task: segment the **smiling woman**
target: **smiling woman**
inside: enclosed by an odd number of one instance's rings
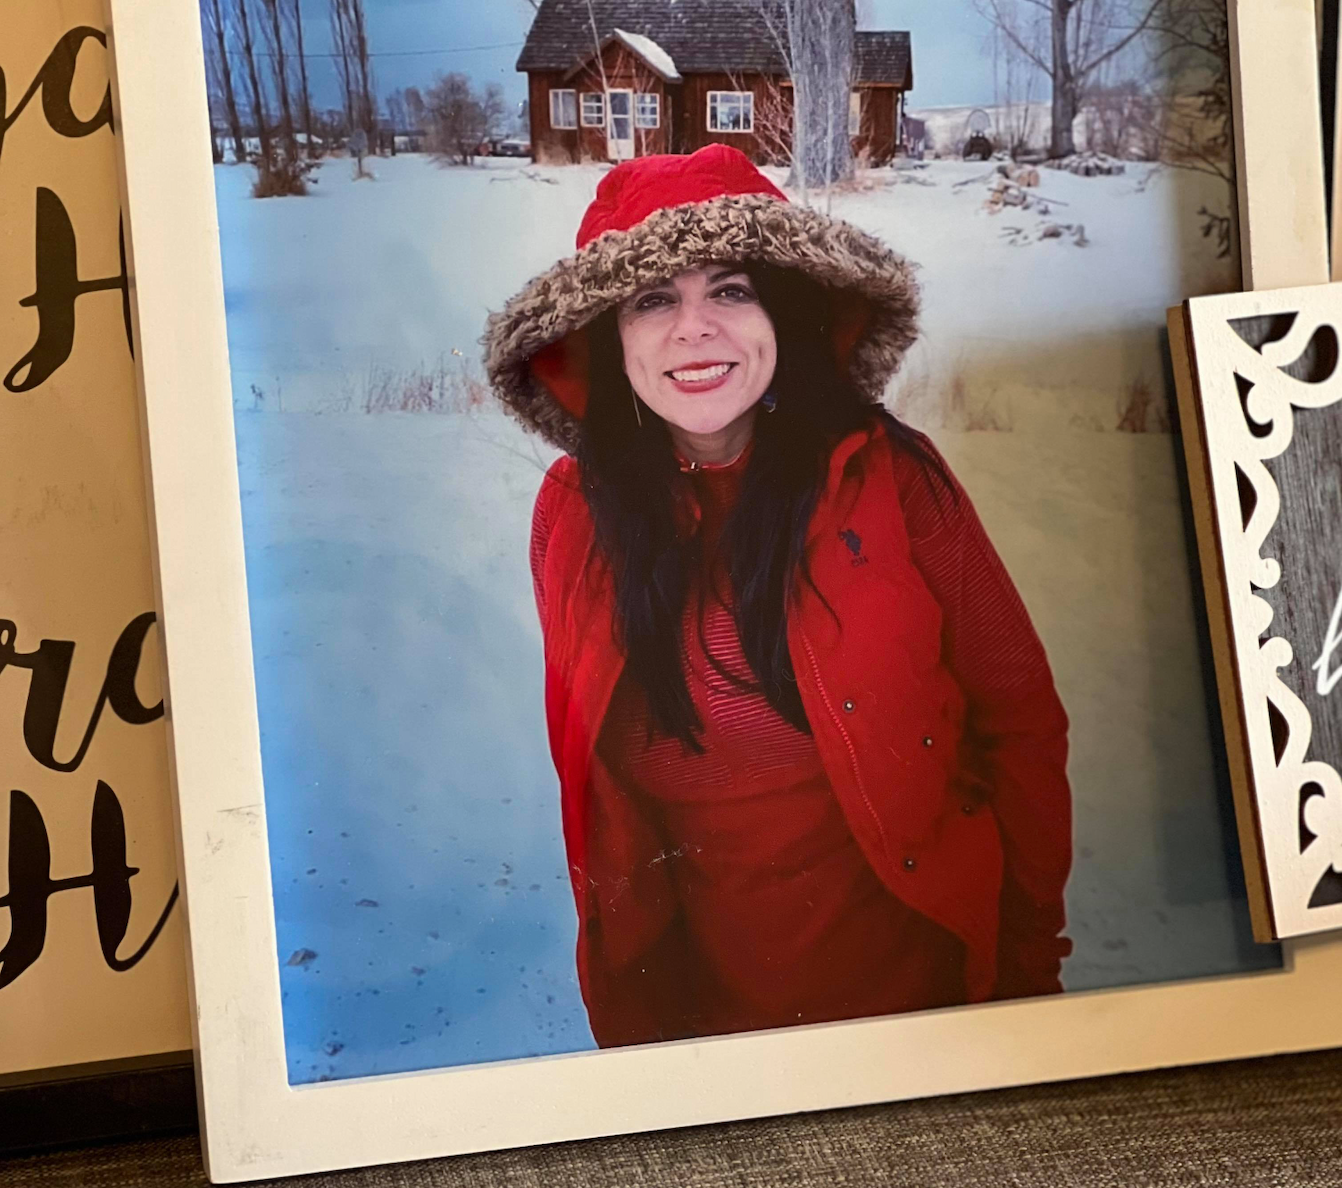
[[[917,296],[906,262],[857,229],[794,206],[736,150],[716,145],[686,158],[649,158],[619,166],[603,180],[579,234],[579,254],[536,279],[491,322],[486,338],[494,390],[522,421],[568,451],[546,476],[534,510],[531,562],[546,651],[546,705],[579,921],[578,970],[593,1032],[603,1046],[761,1029],[1058,991],[1071,843],[1066,721],[1039,638],[965,494],[930,442],[887,413],[878,398],[915,335]]]

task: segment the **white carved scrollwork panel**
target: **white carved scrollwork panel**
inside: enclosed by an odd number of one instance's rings
[[[1342,680],[1335,694],[1325,687],[1328,672],[1342,668],[1342,630],[1337,612],[1324,640],[1292,638],[1265,592],[1293,600],[1318,597],[1300,571],[1321,569],[1325,562],[1311,547],[1326,548],[1326,542],[1284,537],[1282,499],[1321,498],[1317,491],[1283,493],[1269,463],[1287,456],[1302,429],[1300,413],[1342,403],[1342,376],[1336,327],[1342,326],[1342,286],[1329,286],[1204,298],[1188,303],[1188,324],[1195,361],[1203,439],[1222,569],[1226,609],[1259,840],[1276,936],[1285,937],[1342,927],[1342,895],[1321,892],[1342,880],[1342,778],[1328,759],[1342,761],[1342,755],[1320,755],[1310,707],[1282,677],[1287,671],[1295,688],[1315,687],[1314,714],[1342,715]],[[1342,501],[1316,514],[1339,524],[1338,539],[1342,541]],[[1328,601],[1342,611],[1342,598],[1334,587]],[[1316,432],[1319,420],[1305,419],[1304,432]],[[1342,576],[1342,551],[1334,567]],[[1342,470],[1342,455],[1332,460]]]

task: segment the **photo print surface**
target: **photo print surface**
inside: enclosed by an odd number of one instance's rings
[[[1237,287],[1225,8],[1212,0],[1086,0],[1070,9],[1070,60],[1054,62],[1048,13],[1025,0],[873,0],[853,6],[777,0],[516,0],[483,8],[449,0],[202,0],[287,1064],[296,1083],[576,1052],[598,1047],[1279,967],[1278,949],[1253,945],[1210,717],[1161,334],[1170,303]]]

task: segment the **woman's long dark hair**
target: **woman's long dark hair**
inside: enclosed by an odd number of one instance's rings
[[[955,494],[943,464],[915,431],[862,397],[837,363],[826,317],[831,303],[824,289],[798,272],[750,263],[743,265],[776,332],[777,364],[770,390],[776,399],[775,412],[756,416],[752,449],[739,498],[723,529],[721,545],[731,588],[735,621],[746,660],[769,704],[796,729],[810,732],[787,644],[788,601],[796,579],[810,580],[804,553],[806,534],[833,448],[845,435],[879,421],[894,444],[919,460],[929,481],[953,499]],[[692,576],[702,563],[700,539],[677,513],[677,487],[684,482],[665,423],[640,402],[639,414],[625,373],[614,310],[590,325],[590,391],[579,454],[583,492],[594,522],[597,547],[613,571],[617,641],[623,645],[630,673],[647,694],[653,728],[699,752],[702,727],[687,684],[682,654],[682,624]]]

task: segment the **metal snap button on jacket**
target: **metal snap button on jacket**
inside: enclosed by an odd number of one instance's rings
[[[916,860],[912,857],[905,857],[902,864],[905,870],[909,871],[913,871],[917,865]]]
[[[843,710],[847,713],[851,713],[855,711],[856,706],[854,701],[850,699],[843,701],[842,706]]]
[[[933,746],[933,738],[930,736],[925,736],[922,740],[922,746],[929,748]]]

